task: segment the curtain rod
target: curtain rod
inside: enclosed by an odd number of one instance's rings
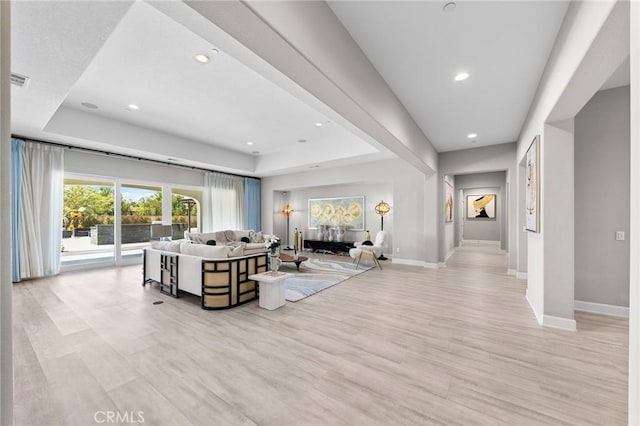
[[[261,177],[256,177],[237,174],[215,170],[192,166],[183,165],[169,162],[125,154],[112,152],[91,148],[81,147],[73,145],[35,139],[19,135],[12,134],[12,138],[22,139],[27,141],[56,146],[70,150],[75,150],[108,156],[116,157],[141,161],[157,164],[161,164],[176,167],[199,171],[220,173],[228,175],[246,178],[251,178],[261,180]]]

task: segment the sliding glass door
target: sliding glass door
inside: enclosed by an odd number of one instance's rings
[[[141,258],[145,247],[148,247],[151,240],[151,225],[154,223],[162,223],[163,201],[163,194],[162,187],[124,183],[120,186],[121,202],[120,210],[121,214],[120,239],[121,244],[120,257],[123,260],[128,260]]]
[[[114,263],[114,182],[85,179],[67,178],[64,182],[62,235],[61,256],[61,266],[69,266],[90,263]]]

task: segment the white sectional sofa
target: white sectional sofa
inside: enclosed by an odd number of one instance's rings
[[[225,230],[211,233],[185,233],[185,238],[189,241],[199,244],[206,244],[211,240],[216,241],[216,246],[227,245],[236,246],[243,242],[244,237],[244,255],[267,252],[268,249],[264,246],[265,240],[269,235],[264,235],[260,232],[256,232],[252,230]]]
[[[183,241],[153,242],[151,247],[144,251],[143,286],[148,283],[158,283],[164,293],[179,298],[179,291],[184,291],[201,297],[201,309],[225,309],[237,306],[257,299],[259,294],[258,283],[248,279],[249,275],[267,271],[267,252],[245,254],[243,244],[236,247],[226,246],[211,246]]]

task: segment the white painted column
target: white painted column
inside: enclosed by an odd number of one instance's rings
[[[12,351],[13,347],[12,324],[12,277],[11,226],[11,155],[10,102],[10,1],[0,1],[0,166],[0,231],[4,237],[0,239],[0,425],[13,425],[13,362]]]
[[[121,254],[122,254],[121,239],[122,231],[121,233],[122,220],[121,207],[122,195],[121,191],[122,187],[120,180],[116,180],[115,185],[115,194],[116,194],[114,202],[114,247],[114,262],[117,266],[122,263]]]
[[[544,308],[543,325],[575,331],[574,308],[574,277],[575,273],[574,248],[574,139],[573,118],[553,125],[546,124],[544,134],[544,147],[541,158],[542,173],[541,209],[544,213],[541,222],[542,233],[544,234],[543,246],[544,254]]]
[[[161,191],[162,189],[162,219],[163,225],[172,225],[172,191],[171,187],[167,185],[163,185]],[[189,231],[188,226],[187,224],[187,231]]]
[[[629,347],[628,424],[633,425],[640,425],[640,261],[640,208],[640,69],[640,3],[636,1],[630,3],[630,25],[631,85],[631,124],[630,157],[631,170],[630,187],[630,290]]]

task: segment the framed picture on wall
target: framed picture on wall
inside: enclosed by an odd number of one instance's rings
[[[344,226],[351,230],[364,230],[364,196],[356,196],[354,197],[344,197],[334,198],[312,199],[308,199],[309,223],[309,229],[318,229],[318,225],[326,225],[331,227]]]
[[[527,151],[526,156],[526,190],[525,195],[526,217],[526,230],[531,232],[540,233],[540,202],[539,191],[540,149],[539,135],[536,135],[533,141]]]
[[[480,194],[478,195],[467,195],[467,219],[490,220],[494,220],[496,217],[496,194]]]
[[[445,223],[450,223],[454,221],[454,188],[447,182],[445,182]]]

